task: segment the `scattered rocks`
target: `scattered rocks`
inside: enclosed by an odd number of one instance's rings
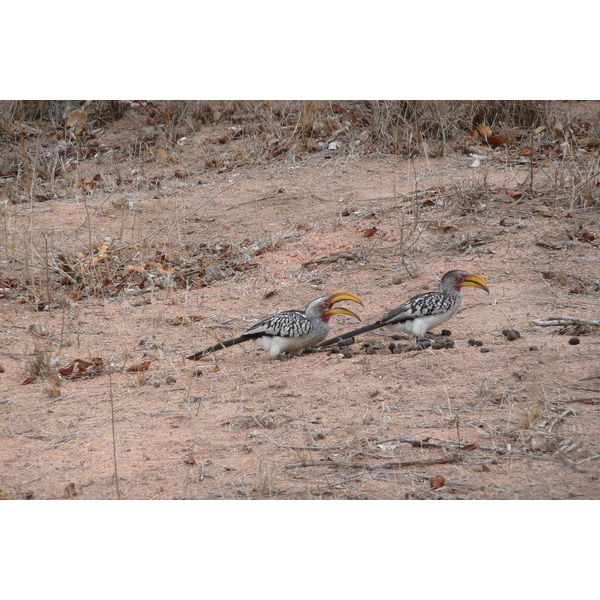
[[[446,337],[441,339],[435,340],[431,346],[433,350],[442,349],[449,349],[455,346],[454,340],[450,338]]]
[[[520,338],[521,336],[519,332],[517,330],[513,329],[504,329],[502,332],[505,337],[510,341],[513,341]]]
[[[453,348],[456,345],[453,339],[446,337],[439,337],[437,336],[433,339],[426,337],[419,337],[414,344],[400,344],[396,342],[383,343],[372,340],[368,340],[361,343],[359,348],[352,351],[347,348],[342,348],[338,345],[330,347],[329,353],[343,354],[346,359],[358,353],[370,355],[375,355],[398,354],[407,352],[420,351],[429,348],[436,350]],[[348,353],[344,352],[348,349]],[[398,335],[398,339],[401,339]]]
[[[475,338],[469,338],[467,343],[470,346],[482,347],[483,345],[483,341],[474,339]]]
[[[425,337],[419,337],[417,340],[417,345],[422,348],[427,348],[432,346],[432,344],[431,340]]]

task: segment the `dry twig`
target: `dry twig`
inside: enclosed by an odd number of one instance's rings
[[[285,465],[285,469],[289,469],[302,467],[323,466],[334,468],[356,468],[374,471],[374,470],[403,468],[413,466],[425,466],[454,463],[460,460],[458,456],[454,455],[451,456],[427,460],[397,461],[391,461],[377,464],[336,461],[307,461]]]

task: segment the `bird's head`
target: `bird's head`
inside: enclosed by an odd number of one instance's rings
[[[486,280],[482,277],[478,275],[459,270],[452,270],[445,274],[442,279],[440,288],[443,291],[451,289],[461,292],[461,288],[470,286],[479,288],[489,293],[489,291]]]
[[[310,314],[314,309],[323,322],[328,322],[333,315],[340,314],[345,314],[354,317],[360,321],[360,318],[355,313],[348,309],[341,307],[335,307],[334,305],[339,302],[344,300],[348,300],[359,303],[362,307],[363,304],[359,297],[351,293],[343,292],[339,292],[313,300],[306,309],[306,313]]]

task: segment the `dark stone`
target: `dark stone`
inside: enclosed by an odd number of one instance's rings
[[[517,330],[511,329],[504,329],[502,332],[505,337],[510,341],[513,341],[520,338],[520,334]]]

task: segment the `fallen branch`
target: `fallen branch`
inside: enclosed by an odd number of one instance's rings
[[[585,404],[590,404],[594,405],[596,404],[600,404],[600,397],[585,397],[581,398],[574,398],[562,400],[559,402],[564,403],[575,402]]]
[[[564,465],[573,470],[577,472],[600,474],[600,470],[583,467],[580,465],[588,460],[594,460],[600,458],[600,457],[592,457],[578,462],[574,462],[570,460],[563,454],[559,454],[559,456]]]
[[[395,436],[397,437],[388,438],[371,442],[375,445],[378,445],[395,441],[409,444],[414,447],[419,448],[430,448],[447,449],[451,448],[456,449],[469,449],[470,444],[462,442],[458,442],[442,440],[435,442],[428,441],[432,438],[426,438],[423,440],[414,440],[406,438],[402,436]],[[477,446],[478,449],[485,451],[505,454],[507,450],[500,448]]]
[[[355,468],[373,471],[375,470],[403,468],[414,466],[424,466],[454,463],[459,461],[459,457],[453,456],[427,460],[397,461],[393,461],[377,464],[334,461],[308,461],[286,465],[284,468],[289,469],[303,467],[323,466],[333,468]]]
[[[532,324],[544,327],[551,326],[558,326],[575,324],[579,325],[600,326],[600,321],[596,320],[590,320],[565,316],[550,316],[546,319],[538,319],[532,320]]]
[[[336,262],[341,259],[346,260],[355,261],[359,258],[357,254],[353,252],[347,251],[341,251],[336,253],[316,259],[312,260],[302,263],[302,267],[307,267],[312,265],[321,264],[327,264]]]

